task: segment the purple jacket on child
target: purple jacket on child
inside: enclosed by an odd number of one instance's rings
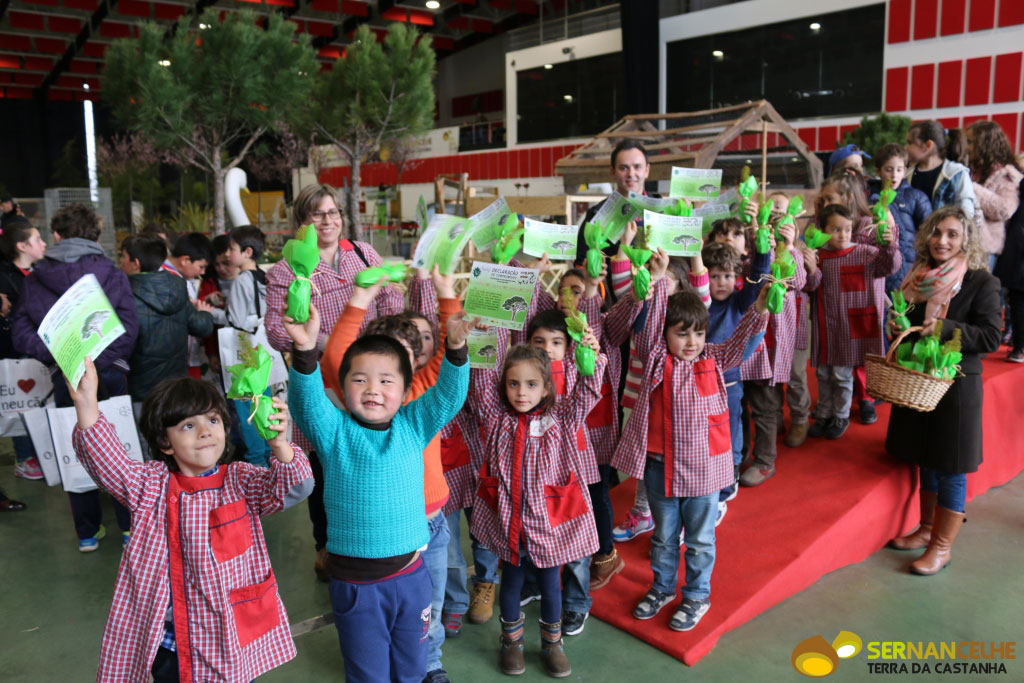
[[[13,314],[12,339],[15,349],[36,359],[50,367],[55,367],[55,361],[37,333],[42,320],[61,295],[83,276],[91,273],[96,277],[125,329],[125,333],[110,344],[95,361],[98,369],[116,367],[127,374],[129,368],[127,362],[138,334],[138,320],[135,303],[128,278],[105,254],[97,242],[81,238],[69,238],[59,242],[47,250],[46,257],[36,264],[31,274],[25,278],[18,303]]]

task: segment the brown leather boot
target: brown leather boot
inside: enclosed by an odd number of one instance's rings
[[[937,500],[937,492],[920,491],[920,525],[913,531],[903,536],[891,540],[888,545],[892,548],[900,550],[909,550],[927,547],[932,534],[932,528]]]
[[[493,615],[493,603],[495,595],[495,584],[490,582],[477,582],[473,587],[470,597],[469,607],[465,616],[467,620],[474,624],[482,624],[487,622]]]
[[[314,571],[319,582],[329,583],[330,578],[327,572],[326,565],[328,552],[326,548],[321,548],[318,552],[314,563]]]
[[[796,448],[802,445],[806,439],[809,427],[807,422],[797,423],[792,424],[784,442],[787,447]]]
[[[619,573],[624,569],[625,563],[623,559],[617,554],[617,549],[613,548],[612,554],[605,555],[598,553],[593,556],[590,571],[590,581],[589,585],[590,591],[598,590],[608,584],[615,574]]]
[[[563,641],[561,637],[561,621],[549,624],[540,620],[541,638],[542,646],[541,657],[546,667],[547,673],[553,677],[565,677],[571,675],[571,666],[563,648]]]
[[[507,622],[499,617],[501,625],[501,648],[499,660],[502,672],[508,675],[518,675],[525,672],[524,645],[523,630],[524,618],[521,614],[517,621]]]
[[[937,506],[934,519],[931,538],[925,553],[917,560],[910,565],[910,572],[921,575],[934,575],[951,562],[951,549],[957,535],[965,520],[965,514]]]

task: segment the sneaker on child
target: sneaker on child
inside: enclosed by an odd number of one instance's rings
[[[878,418],[873,401],[869,400],[864,400],[859,402],[860,419],[861,423],[865,425],[875,424]]]
[[[463,614],[443,613],[442,616],[442,624],[444,628],[446,639],[457,637],[461,633],[463,622]]]
[[[825,438],[832,440],[838,439],[844,435],[848,428],[850,423],[849,419],[839,418],[837,417],[832,419],[830,424],[825,431]]]
[[[654,527],[653,517],[649,514],[638,514],[635,509],[631,509],[627,514],[622,524],[614,528],[612,534],[614,542],[625,542],[631,540],[639,535],[653,531]]]
[[[720,525],[723,520],[728,508],[728,504],[724,501],[720,501],[718,504],[715,522],[716,527]]]
[[[635,618],[643,620],[650,619],[657,615],[660,610],[675,598],[675,593],[664,593],[652,587],[641,601],[637,604],[632,613]]]
[[[521,590],[520,606],[524,607],[535,601],[540,601],[542,597],[539,588],[525,584]]]
[[[44,478],[38,459],[34,456],[24,461],[16,463],[14,470],[14,476],[30,480],[40,480]]]
[[[574,636],[583,632],[586,621],[590,612],[577,612],[569,610],[563,610],[562,627],[564,635]]]
[[[102,539],[105,535],[105,527],[101,524],[98,531],[93,537],[79,540],[79,551],[83,553],[92,552],[98,549],[98,541]]]
[[[808,429],[807,436],[813,438],[819,438],[825,435],[826,431],[832,422],[832,418],[821,418],[815,420],[813,424]]]
[[[669,625],[671,629],[684,632],[691,630],[697,625],[703,616],[710,609],[710,599],[700,600],[684,597],[680,605],[671,620]]]
[[[444,669],[436,669],[428,672],[423,680],[423,683],[450,683],[450,679]]]

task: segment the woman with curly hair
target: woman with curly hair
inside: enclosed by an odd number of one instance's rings
[[[933,411],[924,413],[893,405],[886,441],[888,453],[920,466],[920,526],[910,533],[892,540],[889,547],[905,550],[927,548],[924,554],[909,566],[912,573],[927,575],[935,574],[951,561],[951,548],[965,517],[966,473],[977,471],[982,459],[982,356],[998,349],[1000,337],[999,281],[988,272],[977,225],[958,205],[937,209],[920,228],[917,239],[917,259],[900,287],[907,301],[914,305],[906,315],[911,325],[924,327],[920,332],[908,336],[909,341],[932,334],[941,322],[941,342],[948,341],[959,331],[962,349],[961,373]],[[894,334],[902,331],[895,322],[889,324]]]
[[[1020,202],[1020,185],[1023,173],[1016,168],[1013,152],[1008,139],[999,124],[989,121],[978,121],[968,127],[966,133],[971,174],[978,207],[981,215],[976,215],[980,224],[981,247],[987,253],[990,270],[994,267],[997,256],[1002,252],[1005,240],[1006,221],[1014,214]]]

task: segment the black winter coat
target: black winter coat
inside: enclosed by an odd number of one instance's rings
[[[1011,289],[1024,291],[1024,202],[1022,201],[1015,212],[1005,223],[1006,235],[1003,251],[998,258],[994,272],[1001,282],[1003,287]],[[1020,186],[1021,197],[1024,201],[1024,179]]]
[[[933,412],[922,413],[893,405],[886,441],[886,449],[890,454],[918,465],[948,474],[976,472],[982,460],[982,410],[983,406],[982,357],[998,349],[1001,335],[1000,285],[998,280],[985,270],[971,270],[965,275],[960,292],[951,300],[942,329],[942,341],[951,339],[954,329],[961,329],[963,359],[961,363],[962,377],[958,377]],[[912,325],[921,325],[926,307],[919,305],[907,315]],[[906,337],[912,340],[917,338],[916,333]]]
[[[214,328],[213,318],[209,313],[197,311],[190,301],[185,280],[171,272],[159,271],[129,276],[139,321],[139,334],[130,358],[129,390],[133,400],[140,401],[163,379],[188,376],[188,336],[204,337],[211,334]]]
[[[18,358],[22,355],[16,351],[13,345],[11,333],[14,308],[18,300],[23,282],[26,276],[14,263],[5,258],[0,261],[0,293],[4,293],[11,304],[11,309],[6,316],[0,317],[0,358]]]

